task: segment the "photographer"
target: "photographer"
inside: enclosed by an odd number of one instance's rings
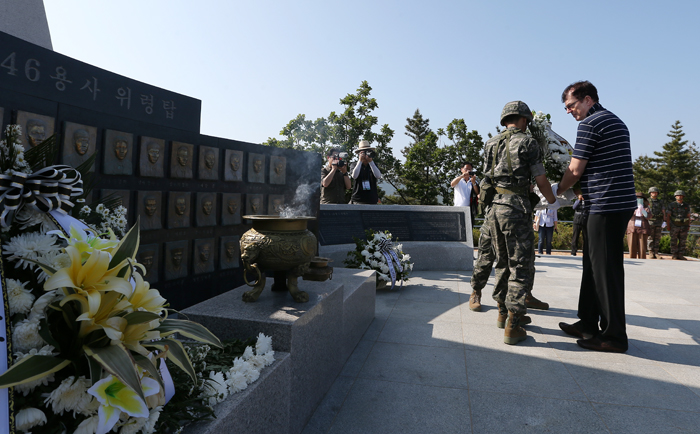
[[[321,204],[345,204],[345,191],[351,188],[351,181],[348,173],[347,160],[347,153],[343,152],[338,148],[331,148],[327,154],[327,164],[322,168],[321,195]]]
[[[377,179],[382,179],[382,175],[373,161],[375,148],[371,147],[368,141],[362,139],[356,152],[359,157],[359,161],[353,169],[352,176],[355,180],[350,204],[378,204]]]
[[[478,182],[471,162],[465,162],[460,169],[461,175],[451,181],[451,185],[454,189],[454,206],[470,206],[472,225],[476,216],[477,200],[479,192]]]

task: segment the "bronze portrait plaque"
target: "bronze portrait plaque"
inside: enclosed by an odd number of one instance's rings
[[[242,181],[242,173],[244,153],[242,151],[232,150],[226,150],[225,154],[224,175],[224,179],[227,181]]]
[[[264,204],[264,194],[246,194],[246,215],[265,215]]]
[[[172,178],[193,179],[193,173],[194,145],[173,141],[171,145],[171,154],[170,177]]]
[[[215,226],[216,224],[217,205],[216,201],[217,197],[217,193],[202,192],[196,193],[196,223],[198,227],[207,226]]]
[[[76,168],[83,163],[95,153],[97,140],[97,127],[78,124],[70,122],[65,122],[62,158],[63,164]],[[91,170],[94,171],[94,165]]]
[[[159,271],[159,244],[140,245],[137,256],[137,261],[145,267],[145,273],[142,277],[151,284],[157,283],[159,276],[158,269]],[[138,271],[142,273],[142,270]]]
[[[190,227],[191,223],[191,194],[188,192],[168,192],[168,210],[166,224],[167,228],[179,228]]]
[[[169,242],[165,243],[165,280],[172,280],[188,276],[188,241],[184,240],[183,241]]]
[[[224,269],[239,268],[240,250],[240,236],[227,236],[221,238],[220,252],[219,256],[220,260],[220,268]]]
[[[280,156],[270,156],[270,184],[282,184],[282,185],[286,183],[286,157]]]
[[[127,219],[127,229],[133,224],[130,218],[132,209],[130,199],[131,201],[131,191],[125,190],[101,189],[101,200],[112,199],[117,197],[121,198],[121,205],[125,207],[127,211],[126,217]]]
[[[199,179],[210,180],[219,180],[219,150],[220,149],[206,146],[199,146],[199,163],[198,167]]]
[[[137,207],[138,215],[140,218],[140,230],[153,230],[162,228],[162,221],[161,217],[162,213],[162,191],[138,191]]]
[[[216,252],[215,247],[215,242],[214,238],[208,238],[206,239],[198,239],[194,241],[194,253],[193,257],[194,267],[194,274],[202,274],[212,272],[214,271],[215,255]]]
[[[221,225],[233,225],[241,223],[241,193],[224,193],[222,197]]]
[[[255,183],[264,183],[265,181],[264,174],[265,176],[265,155],[263,154],[250,153],[248,160],[248,182]]]
[[[25,149],[35,146],[51,136],[55,130],[55,119],[52,117],[21,111],[17,111],[15,123],[21,126],[22,130],[21,143]]]
[[[165,141],[161,139],[141,136],[140,141],[139,166],[139,175],[146,177],[153,177],[162,178],[164,175]]]
[[[133,175],[133,134],[112,130],[105,130],[105,136],[103,157],[103,173],[113,175]]]
[[[284,207],[285,206],[284,201],[284,195],[268,195],[268,215],[274,215],[278,216]]]

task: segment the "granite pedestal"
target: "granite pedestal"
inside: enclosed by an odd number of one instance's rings
[[[365,238],[365,229],[372,229],[376,231],[389,230],[403,247],[403,252],[410,255],[416,271],[437,271],[447,269],[461,271],[473,271],[473,239],[470,207],[407,205],[329,205],[323,204],[320,208],[320,218],[319,255],[333,260],[336,267],[341,267],[349,251],[355,250],[356,246],[353,242],[353,237]]]
[[[309,294],[309,303],[295,303],[287,292],[273,292],[269,289],[274,279],[268,278],[265,289],[256,302],[246,303],[241,300],[242,294],[251,288],[243,286],[183,310],[183,316],[200,323],[217,335],[220,339],[245,338],[263,333],[271,337],[274,351],[289,353],[289,370],[287,376],[275,376],[276,381],[289,381],[289,397],[285,403],[271,396],[257,410],[257,418],[260,423],[280,412],[288,412],[288,430],[266,432],[297,434],[301,431],[313,412],[340,372],[345,362],[374,318],[375,308],[375,273],[371,271],[338,268],[334,270],[333,279],[323,282],[299,281],[299,288]]]

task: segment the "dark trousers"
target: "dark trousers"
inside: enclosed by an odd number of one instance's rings
[[[538,247],[539,254],[543,254],[543,246],[545,246],[547,254],[551,254],[554,229],[554,227],[539,226],[538,233],[539,234]]]
[[[580,224],[574,223],[573,226],[573,234],[572,241],[571,254],[576,255],[578,248],[578,242],[579,236],[581,232],[584,228],[584,224]]]
[[[628,344],[627,340],[624,299],[624,255],[623,240],[628,222],[633,211],[598,214],[590,214],[583,231],[583,271],[579,298],[578,315],[582,322],[583,329],[588,332],[596,332],[600,323],[601,339],[613,342],[626,348]]]

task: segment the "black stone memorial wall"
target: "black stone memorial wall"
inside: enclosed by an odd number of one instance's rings
[[[256,198],[257,214],[272,214],[268,204],[292,204],[297,186],[303,184],[319,185],[320,155],[203,135],[199,134],[201,101],[124,77],[62,55],[0,32],[0,128],[12,122],[21,124],[26,147],[57,132],[61,149],[55,163],[79,162],[98,152],[94,169],[98,175],[93,199],[115,193],[124,198],[130,227],[141,216],[141,247],[138,258],[149,267],[146,279],[166,297],[174,309],[181,309],[242,285],[244,281],[238,251],[232,243],[251,227],[241,218],[252,198]],[[318,216],[320,192],[316,189],[308,201],[311,215]],[[309,229],[317,231],[316,222]]]

